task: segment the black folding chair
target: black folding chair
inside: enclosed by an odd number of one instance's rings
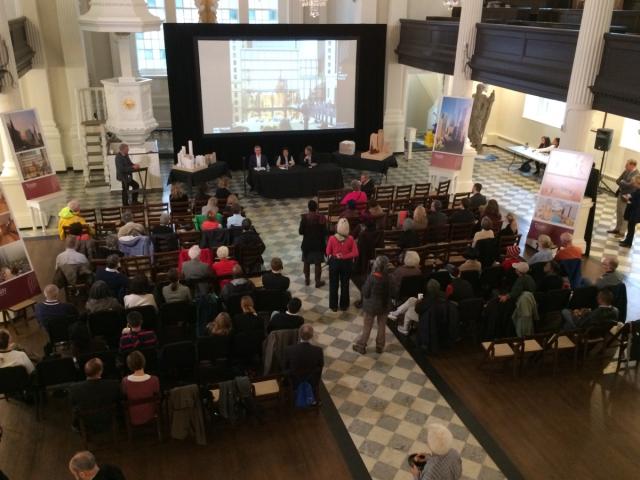
[[[286,310],[287,305],[291,297],[290,293],[287,291],[276,291],[265,289],[258,289],[253,292],[254,303],[255,303],[255,311],[282,311]]]
[[[104,311],[102,312],[96,312],[87,315],[87,325],[92,336],[98,336],[104,338],[104,339],[110,347],[118,349],[119,344],[119,340],[122,330],[126,325],[125,315],[121,312],[115,311]]]
[[[184,384],[194,381],[196,362],[196,348],[194,343],[190,341],[183,341],[164,345],[160,352],[160,370],[163,381],[171,385]]]
[[[8,367],[0,368],[0,398],[2,398],[8,402],[10,394],[21,394],[31,388],[31,379],[25,368],[21,366],[14,366],[12,367]]]
[[[37,405],[41,407],[37,409],[37,418],[42,418],[42,405],[46,398],[47,389],[54,387],[65,389],[74,383],[81,379],[72,357],[63,357],[57,358],[46,359],[36,365],[37,382],[38,392],[38,400]]]

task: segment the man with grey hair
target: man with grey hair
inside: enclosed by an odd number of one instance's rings
[[[99,467],[93,454],[88,451],[82,451],[75,454],[71,459],[68,466],[70,472],[75,480],[126,480],[122,471],[117,467],[110,465],[103,465]]]
[[[604,288],[615,287],[621,283],[623,283],[623,277],[617,270],[619,264],[616,257],[607,256],[602,259],[601,265],[603,274],[596,282],[596,286],[599,290]]]
[[[194,244],[188,251],[189,261],[184,262],[182,266],[182,271],[185,281],[195,283],[197,284],[197,292],[203,295],[208,292],[208,280],[213,276],[213,272],[209,265],[206,264],[200,260],[201,248]]]
[[[59,301],[59,288],[53,284],[49,284],[44,289],[45,300],[36,304],[35,309],[35,316],[40,325],[47,330],[50,319],[77,315],[78,312],[74,306],[68,303],[63,303]]]
[[[414,454],[410,456],[411,472],[415,480],[456,480],[462,477],[462,467],[461,458],[459,452],[453,448],[453,436],[449,430],[443,425],[435,423],[427,426],[427,445],[432,453],[424,453]]]
[[[606,233],[613,234],[617,237],[623,237],[627,229],[627,222],[624,218],[624,215],[627,204],[623,196],[634,192],[636,188],[633,181],[634,177],[640,174],[637,168],[637,161],[633,159],[629,159],[626,163],[624,171],[621,174],[616,181],[619,188],[616,194],[617,198],[616,209],[616,223],[615,227]]]
[[[122,220],[124,224],[118,231],[117,235],[119,239],[126,236],[141,236],[146,234],[145,227],[142,225],[134,221],[133,214],[129,211],[125,211],[122,215]]]
[[[130,187],[132,190],[132,204],[137,204],[138,200],[139,184],[133,180],[133,172],[139,169],[139,165],[133,163],[129,156],[129,147],[126,143],[120,144],[118,152],[115,157],[116,175],[117,180],[121,182],[122,190],[122,202],[124,206],[130,205],[128,197]]]
[[[89,265],[89,262],[86,256],[75,249],[78,247],[78,237],[71,235],[65,239],[65,250],[56,257],[55,266],[56,269],[65,265]]]
[[[444,225],[448,223],[448,217],[441,211],[442,207],[442,204],[440,200],[432,200],[430,207],[430,211],[428,215],[428,225],[433,226]]]
[[[286,347],[285,352],[285,369],[291,377],[295,388],[301,381],[308,381],[312,386],[316,392],[321,376],[324,365],[324,355],[321,348],[310,343],[314,334],[314,330],[311,324],[303,324],[299,329],[299,343]]]

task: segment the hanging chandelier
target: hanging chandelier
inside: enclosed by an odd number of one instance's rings
[[[460,5],[461,1],[459,0],[443,0],[443,5],[447,7],[450,11],[451,10],[455,7],[461,6]]]
[[[309,7],[309,13],[311,17],[316,18],[321,14],[318,8],[327,6],[327,0],[300,0],[302,7]]]

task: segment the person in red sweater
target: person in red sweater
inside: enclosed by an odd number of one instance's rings
[[[135,401],[149,399],[160,394],[159,381],[158,377],[151,375],[145,373],[144,369],[146,361],[144,355],[136,350],[129,354],[126,361],[128,368],[134,373],[122,379],[122,392],[128,401]],[[132,425],[143,425],[151,421],[158,414],[156,402],[151,402],[136,405],[128,406],[128,412],[129,418]]]
[[[214,270],[217,277],[228,276],[232,275],[233,267],[239,263],[235,260],[229,258],[229,251],[228,247],[224,246],[220,246],[216,251],[216,256],[219,260],[212,264],[213,271]],[[231,277],[226,279],[220,279],[219,284],[221,289],[227,284],[231,281]]]
[[[218,216],[218,211],[217,207],[212,207],[207,214],[207,218],[201,225],[201,230],[204,231],[212,230],[222,227],[218,221],[217,214]]]
[[[328,258],[330,282],[329,288],[330,292],[329,302],[330,308],[333,312],[337,312],[339,304],[341,310],[346,311],[349,307],[349,284],[354,260],[359,254],[357,245],[353,238],[349,233],[350,229],[348,219],[342,218],[338,221],[336,229],[338,232],[329,238],[325,253]],[[338,291],[340,287],[340,296],[338,296]]]
[[[573,237],[571,233],[565,232],[560,235],[560,247],[554,259],[556,261],[566,260],[581,259],[583,254],[583,252],[580,247],[573,244]]]

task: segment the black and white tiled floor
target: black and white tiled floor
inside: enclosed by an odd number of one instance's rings
[[[324,381],[341,417],[373,478],[383,480],[410,478],[406,466],[406,458],[409,453],[426,449],[426,425],[435,422],[446,424],[454,435],[456,448],[462,453],[464,478],[496,479],[505,477],[433,384],[391,332],[387,331],[387,347],[383,354],[368,353],[365,357],[351,351],[351,345],[361,329],[362,319],[359,310],[352,307],[345,313],[331,314],[328,308],[328,288],[318,289],[305,286],[301,271],[298,229],[299,214],[305,211],[308,199],[269,200],[250,194],[241,198],[241,202],[267,245],[266,259],[273,255],[280,256],[292,281],[291,292],[303,300],[303,309],[306,320],[313,323],[317,333],[316,342],[325,348],[326,365]],[[507,170],[511,157],[496,149],[499,160],[495,162],[476,162],[473,180],[481,182],[488,197],[497,199],[503,211],[514,211],[526,224],[530,222],[539,185],[535,180]],[[596,224],[591,256],[599,259],[605,254],[620,254],[620,269],[635,281],[640,281],[640,269],[631,270],[633,263],[640,260],[640,247],[619,252],[616,239],[606,236],[615,207],[614,197],[600,196],[598,204]],[[68,173],[59,176],[63,187],[71,197],[79,198],[85,207],[116,206],[121,201],[118,193],[84,193],[81,173]],[[399,157],[399,168],[390,170],[387,182],[399,185],[427,182],[430,154],[418,152],[410,162]],[[150,201],[167,201],[168,193],[152,192],[149,196]],[[241,175],[235,175],[231,189],[242,194]],[[348,171],[344,173],[346,182],[358,176],[360,172]],[[351,289],[352,302],[360,296],[353,283]],[[163,161],[163,173],[165,180],[171,164]],[[55,223],[52,219],[47,234],[55,233]],[[26,237],[35,234],[25,230]]]

